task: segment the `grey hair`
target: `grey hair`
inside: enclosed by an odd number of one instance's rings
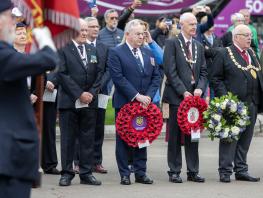
[[[106,20],[109,14],[112,13],[117,12],[118,14],[117,10],[113,9],[109,9],[105,11],[107,12],[104,13],[104,20]]]
[[[240,29],[243,28],[248,28],[250,31],[250,29],[247,25],[243,24],[241,24],[237,25],[233,30],[232,33],[233,39],[234,37],[234,36],[240,33]]]
[[[124,33],[130,32],[131,30],[132,29],[136,26],[141,25],[141,20],[137,19],[136,19],[129,21],[126,25],[124,31]]]
[[[84,20],[88,23],[95,20],[97,21],[97,18],[95,17],[86,17]]]
[[[235,13],[231,15],[231,21],[233,25],[238,19],[240,19],[244,20],[244,16],[240,13]]]

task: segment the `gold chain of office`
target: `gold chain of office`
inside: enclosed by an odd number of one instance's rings
[[[192,41],[193,46],[194,44],[195,53],[193,59],[188,59],[185,52],[182,42],[179,38],[178,38],[182,51],[187,62],[191,64],[195,64],[197,60],[197,48],[196,43],[195,45]]]
[[[256,71],[261,71],[261,67],[260,66],[258,67],[252,66],[254,65],[249,64],[245,67],[240,65],[236,60],[231,49],[229,48],[231,47],[226,47],[228,51],[230,57],[233,62],[237,67],[237,68],[242,70],[245,71],[250,71],[250,73],[255,80],[257,78],[257,74]],[[256,54],[255,56],[255,54],[253,50],[252,49],[253,55],[255,58],[257,62]],[[259,66],[259,63],[258,64]]]

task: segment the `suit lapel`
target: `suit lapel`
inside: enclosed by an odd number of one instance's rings
[[[251,50],[248,50],[248,52],[250,56],[251,60],[251,64],[258,68],[261,67],[261,70],[260,71],[256,71],[257,75],[258,78],[261,86],[262,92],[263,90],[263,75],[262,68],[259,63],[256,57],[255,58],[255,53],[252,53]]]
[[[149,58],[146,53],[143,47],[140,48],[143,58],[144,64],[144,72],[147,73],[149,65]]]
[[[184,38],[182,35],[182,34],[181,32],[178,36],[178,37],[182,43],[184,49],[186,52],[186,46]]]
[[[76,58],[81,65],[86,72],[86,69],[80,56],[78,52],[78,50],[72,41],[72,45],[71,43],[70,48],[74,57]]]
[[[182,43],[185,53],[186,53],[186,46],[184,38],[181,32],[178,36],[179,39]],[[183,53],[183,57],[186,63],[192,71],[192,68],[189,62],[186,61],[186,58]],[[195,54],[192,54],[192,58],[193,56]],[[193,43],[192,44],[192,49],[193,47]],[[193,42],[193,40],[191,41]]]
[[[200,62],[197,60],[199,60],[201,56],[198,56],[198,55],[200,52],[201,51],[197,49],[197,51],[195,50],[195,46],[196,48],[198,47],[194,39],[192,39],[192,55],[193,59],[195,56],[196,63],[193,63],[193,67],[192,65],[194,73],[194,78],[196,79],[200,78],[196,75],[199,74],[200,65],[196,64]],[[198,50],[199,52],[198,54]]]
[[[230,46],[230,47],[236,60],[241,66],[246,67],[247,65],[247,63],[246,62],[237,50],[235,46],[234,45]],[[247,79],[251,79],[250,78],[248,71],[243,71],[242,69],[238,69],[241,70],[244,75]],[[236,68],[236,65],[235,66]]]

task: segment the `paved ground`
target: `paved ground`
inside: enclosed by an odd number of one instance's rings
[[[218,141],[213,142],[206,138],[201,139],[200,146],[200,174],[206,178],[206,183],[200,184],[189,182],[186,181],[185,167],[183,167],[182,175],[184,182],[183,184],[173,184],[168,182],[168,177],[166,173],[167,169],[166,155],[167,145],[163,139],[156,140],[148,149],[148,173],[155,180],[153,185],[134,184],[134,177],[131,177],[133,184],[129,186],[123,186],[119,184],[119,176],[117,170],[114,152],[115,142],[114,140],[106,140],[104,146],[104,165],[109,171],[109,173],[105,175],[95,174],[95,176],[103,182],[102,186],[91,186],[79,184],[79,179],[77,175],[74,179],[71,187],[59,187],[58,184],[59,176],[44,175],[42,188],[34,189],[32,193],[32,198],[87,198],[91,197],[98,198],[175,198],[246,198],[263,198],[263,190],[262,186],[263,182],[263,137],[254,137],[249,153],[248,160],[250,168],[250,174],[261,177],[262,181],[258,183],[238,182],[232,176],[232,182],[229,184],[223,184],[218,181],[217,167],[218,161]],[[59,141],[57,145],[59,146]]]

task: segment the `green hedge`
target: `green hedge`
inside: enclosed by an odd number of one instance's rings
[[[113,107],[112,106],[112,99],[109,99],[108,105],[106,111],[105,125],[114,125],[115,123],[115,111]]]

